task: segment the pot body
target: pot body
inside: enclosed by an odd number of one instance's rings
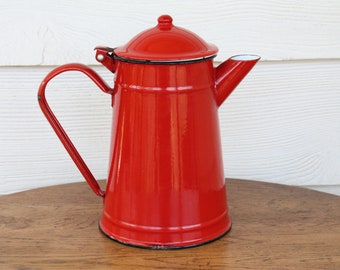
[[[198,245],[215,239],[226,233],[232,227],[228,213],[218,120],[218,107],[215,94],[215,77],[212,60],[179,64],[143,64],[118,61],[115,76],[112,135],[109,170],[103,212],[100,222],[100,228],[104,234],[118,241],[132,245],[155,248],[177,248]]]

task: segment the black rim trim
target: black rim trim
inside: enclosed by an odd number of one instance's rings
[[[211,243],[222,238],[230,232],[232,228],[232,225],[224,232],[220,235],[212,239],[196,244],[189,244],[185,246],[171,246],[163,245],[157,246],[159,245],[154,246],[150,245],[151,246],[144,246],[136,244],[133,244],[116,239],[114,237],[110,236],[104,232],[100,226],[100,224],[98,224],[99,231],[105,236],[109,239],[124,245],[143,249],[160,250],[176,250],[183,249],[192,248],[200,246]]]
[[[173,64],[186,64],[200,62],[212,59],[217,56],[215,55],[209,56],[195,59],[181,60],[166,61],[158,60],[160,61],[152,60],[148,60],[132,59],[121,57],[115,54],[113,54],[113,58],[116,60],[122,61],[123,62],[139,64],[148,64],[163,65],[168,64],[166,65]]]

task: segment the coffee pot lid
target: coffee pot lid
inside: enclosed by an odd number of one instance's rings
[[[201,60],[215,56],[218,50],[216,46],[208,43],[191,31],[178,27],[172,24],[172,17],[168,15],[163,15],[158,18],[158,24],[152,28],[144,31],[137,35],[125,45],[114,49],[114,55],[122,60],[130,61],[163,62],[168,62],[191,61]]]

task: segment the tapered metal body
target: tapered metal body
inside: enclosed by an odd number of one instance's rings
[[[172,247],[196,244],[214,239],[227,231],[231,224],[228,215],[216,102],[214,94],[214,75],[211,61],[180,65],[146,65],[123,63],[117,69],[115,86],[116,90],[113,118],[111,158],[103,216],[99,225],[104,233],[123,242],[130,243],[130,238],[134,239],[134,244],[151,246]]]
[[[252,56],[237,56],[214,68],[212,60],[218,49],[213,45],[206,43],[196,35],[186,30],[173,26],[171,16],[160,16],[157,26],[138,35],[124,46],[114,49],[97,47],[96,59],[116,74],[114,88],[110,89],[93,70],[79,64],[69,64],[58,68],[50,73],[41,84],[38,95],[40,105],[47,118],[94,192],[103,198],[104,203],[102,216],[99,223],[101,231],[111,238],[127,244],[152,248],[179,248],[197,245],[211,241],[225,234],[231,228],[231,222],[228,212],[218,117],[218,108],[225,99],[260,58]],[[47,82],[59,73],[70,70],[78,70],[89,76],[103,91],[112,95],[113,114],[110,158],[106,191],[102,191],[80,156],[48,106],[44,93]]]

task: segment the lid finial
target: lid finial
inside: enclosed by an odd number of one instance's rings
[[[172,21],[173,21],[172,17],[169,15],[161,15],[158,19],[158,26],[163,30],[167,30],[171,29],[172,25]]]

